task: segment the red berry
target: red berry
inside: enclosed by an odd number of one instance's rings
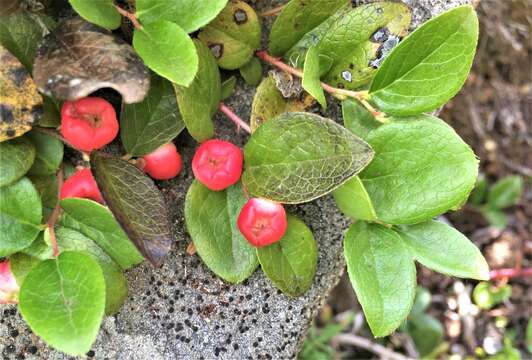
[[[269,245],[278,241],[284,236],[287,228],[287,219],[285,209],[281,204],[264,199],[258,198],[252,198],[244,205],[239,215],[237,222],[240,231],[252,246],[261,247]]]
[[[67,179],[62,185],[60,195],[60,199],[75,197],[78,198],[86,198],[91,199],[100,203],[104,202],[103,198],[97,186],[96,182],[93,177],[91,170],[87,168],[79,170],[74,174]]]
[[[0,262],[0,304],[14,304],[18,303],[19,286],[18,285],[11,269],[9,260],[5,260]]]
[[[195,154],[192,161],[192,166],[193,172],[197,180],[203,184],[208,188],[216,191],[225,189],[239,181],[242,172],[243,158],[242,152],[240,148],[229,142],[220,140],[209,140],[200,145]]]
[[[119,130],[119,126],[113,106],[104,99],[96,97],[87,97],[74,101],[64,101],[61,111],[61,133],[65,139],[78,149],[87,152],[101,148],[111,142],[116,136]]]
[[[178,175],[182,167],[181,157],[173,143],[169,143],[160,147],[151,153],[143,156],[143,170],[151,176],[152,178],[160,180],[167,180],[173,178]]]

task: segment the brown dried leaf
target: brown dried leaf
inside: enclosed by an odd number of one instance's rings
[[[140,102],[146,95],[149,88],[150,75],[144,64],[131,46],[109,32],[77,17],[62,21],[55,30],[44,38],[38,49],[33,70],[33,77],[40,91],[56,98],[66,100],[73,100],[84,97],[101,88],[108,87],[115,89],[121,94],[125,103],[133,103]]]
[[[42,114],[43,109],[42,104],[43,100],[41,96],[38,92],[35,84],[24,66],[8,51],[0,45],[0,142],[19,136],[30,130],[32,125]]]

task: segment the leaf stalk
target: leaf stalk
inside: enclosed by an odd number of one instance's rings
[[[235,113],[234,113],[232,109],[227,106],[222,102],[220,102],[219,105],[219,110],[231,120],[231,121],[237,125],[237,128],[241,128],[245,130],[248,134],[251,134],[251,130],[250,126]]]
[[[117,5],[114,5],[117,11],[123,16],[130,20],[133,25],[135,29],[142,29],[142,26],[138,20],[135,14],[129,12]]]

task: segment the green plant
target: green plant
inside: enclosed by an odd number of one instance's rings
[[[45,14],[21,11],[1,20],[0,51],[4,65],[0,70],[2,82],[0,136],[0,257],[7,257],[21,287],[19,309],[34,332],[57,349],[73,355],[85,354],[94,340],[104,313],[116,313],[128,293],[123,271],[146,259],[158,267],[174,241],[167,207],[158,186],[135,165],[133,158],[143,157],[175,139],[184,128],[200,143],[214,136],[213,113],[221,111],[240,128],[252,134],[243,149],[244,169],[241,179],[226,189],[214,191],[195,181],[189,188],[184,206],[187,229],[202,260],[216,274],[230,283],[242,282],[260,266],[271,282],[289,296],[305,294],[314,281],[319,249],[311,231],[299,218],[288,214],[286,232],[279,242],[257,249],[249,245],[237,227],[237,218],[248,197],[262,198],[281,204],[300,204],[332,193],[341,211],[354,221],[345,235],[344,249],[348,273],[374,336],[390,335],[407,317],[414,301],[416,285],[415,262],[449,275],[488,280],[488,267],[479,250],[459,231],[432,218],[461,207],[474,187],[479,163],[470,147],[441,119],[424,113],[438,109],[458,92],[470,71],[478,36],[478,21],[473,7],[460,6],[429,21],[407,36],[411,13],[403,3],[383,1],[354,7],[346,0],[291,0],[277,17],[269,37],[269,51],[258,51],[262,29],[254,8],[239,0],[168,1],[136,0],[136,10],[123,9],[109,0],[94,2],[70,0],[72,7],[83,17],[56,21]],[[63,142],[70,144],[58,135],[58,104],[63,100],[82,98],[105,86],[121,93],[120,137],[125,153],[117,157],[95,151],[85,156],[107,206],[87,199],[69,198],[58,201],[57,192],[64,180]],[[253,103],[250,125],[219,101],[231,95],[235,80],[221,81],[220,69],[238,69],[249,84],[257,84],[260,60],[281,70],[260,81]],[[331,100],[324,92],[341,101],[344,125],[307,111],[316,99],[324,109]],[[132,47],[119,37],[101,28],[118,29],[123,15],[133,26]],[[42,312],[49,307],[58,315],[55,319]],[[294,78],[302,78],[303,93]]]

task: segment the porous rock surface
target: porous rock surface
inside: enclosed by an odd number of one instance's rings
[[[176,242],[162,267],[156,269],[145,263],[127,272],[130,290],[129,296],[120,313],[104,320],[97,340],[87,357],[101,359],[290,359],[296,357],[315,314],[339,279],[345,265],[342,252],[342,236],[349,222],[337,210],[331,196],[298,206],[292,206],[287,209],[303,219],[313,232],[318,244],[319,257],[317,272],[312,288],[302,297],[290,299],[274,288],[259,269],[246,281],[238,285],[224,283],[210,272],[196,255],[192,256],[186,254],[187,245],[191,240],[185,229],[183,207],[186,191],[193,178],[190,163],[195,143],[185,132],[176,140],[186,166],[179,177],[169,182],[159,183],[165,195],[173,220]],[[6,359],[65,359],[69,357],[50,349],[26,327],[15,306],[0,306],[0,355]],[[467,0],[404,0],[413,10],[414,26],[452,7],[471,2]],[[237,90],[227,103],[243,118],[248,118],[254,90],[239,80]],[[243,144],[247,134],[235,135],[235,128],[222,115],[216,114],[217,136]],[[274,7],[279,1],[258,0],[251,2],[258,11]],[[340,121],[339,108],[333,104],[326,115]],[[264,25],[269,26],[272,20],[268,19]],[[360,4],[370,1],[353,1]]]

